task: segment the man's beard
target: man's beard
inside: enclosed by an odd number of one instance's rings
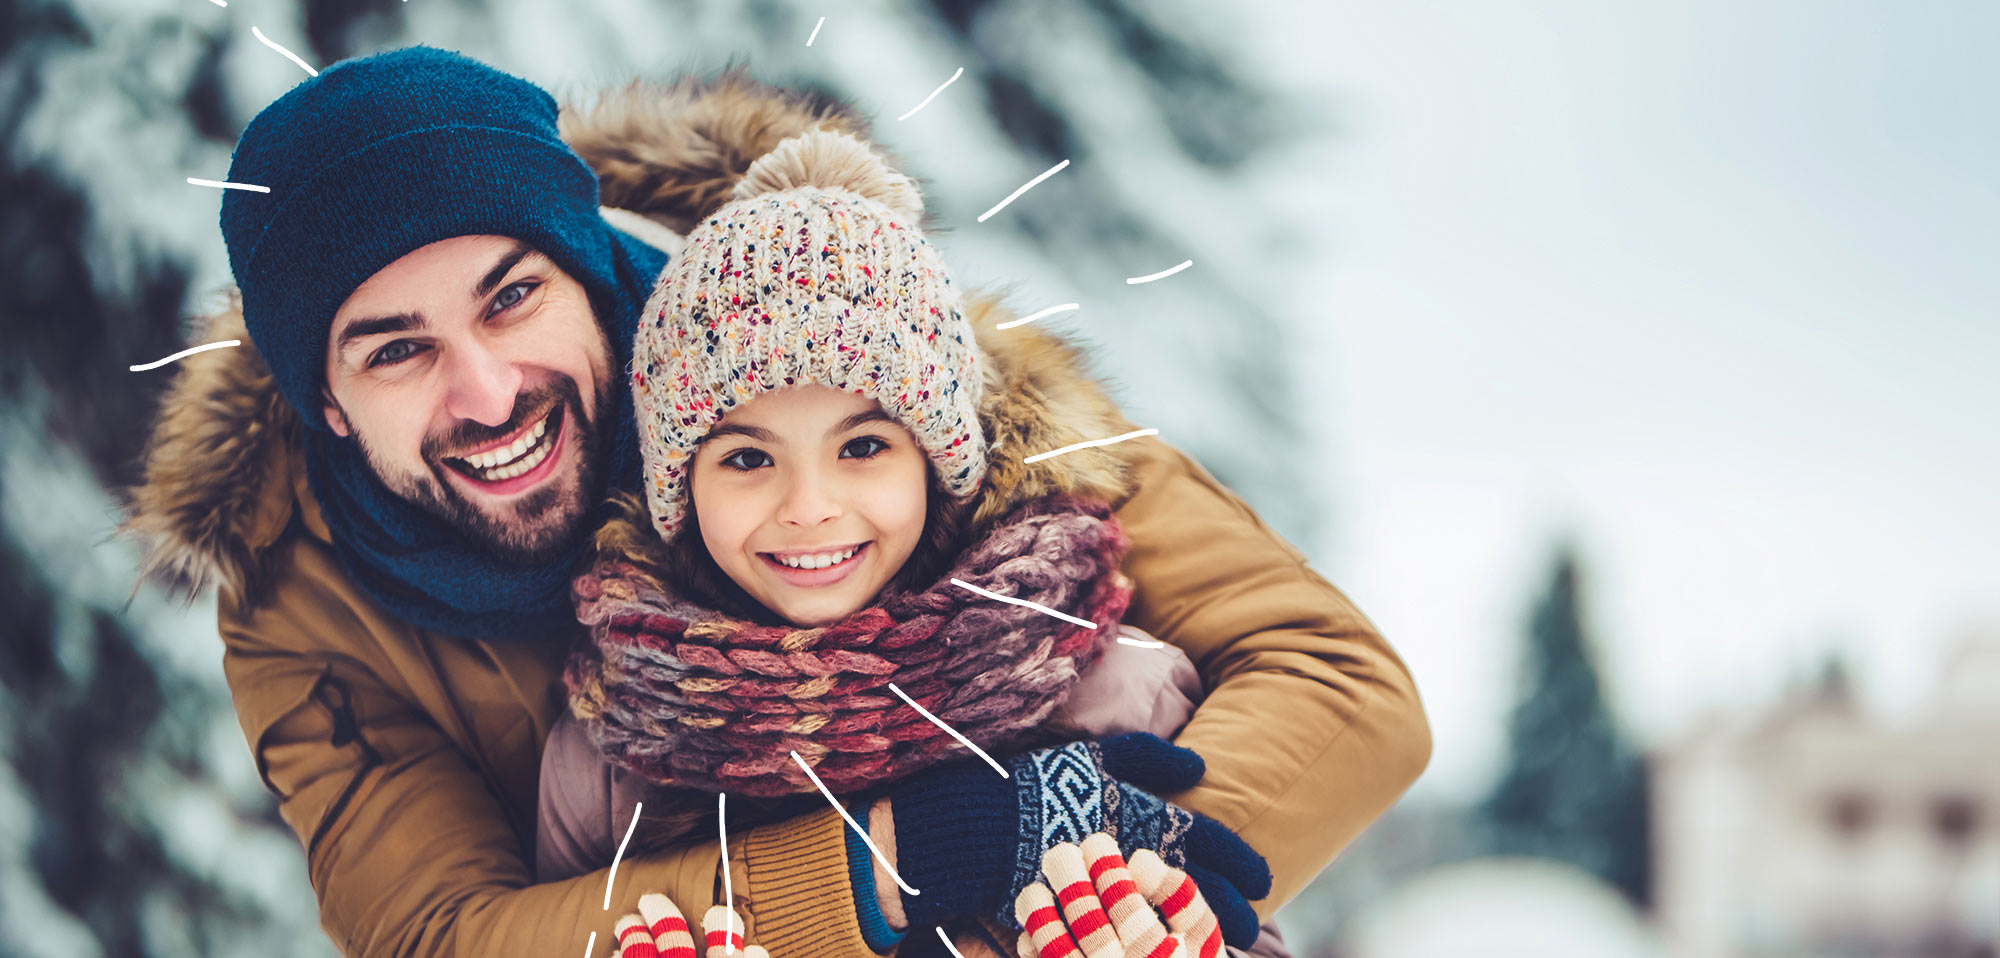
[[[574,542],[576,529],[591,504],[601,497],[597,461],[603,438],[598,424],[585,416],[576,382],[567,376],[520,393],[508,421],[495,427],[465,420],[443,434],[427,436],[421,446],[426,472],[391,471],[358,431],[354,434],[373,472],[392,493],[446,522],[460,533],[510,561],[522,564],[544,563],[558,557]],[[519,431],[524,425],[547,416],[559,404],[563,410],[563,443],[576,443],[577,471],[573,485],[558,475],[501,508],[498,515],[478,506],[444,474],[449,453],[488,444]],[[609,388],[599,390],[595,410],[608,410]]]

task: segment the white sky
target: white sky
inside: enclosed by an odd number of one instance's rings
[[[1298,20],[1303,5],[1282,3],[1231,30],[1324,109],[1335,132],[1290,158],[1273,179],[1271,202],[1302,210],[1324,267],[1302,274],[1286,298],[1315,337],[1300,351],[1338,521],[1321,564],[1405,652],[1428,699],[1438,750],[1421,791],[1466,798],[1482,788],[1496,758],[1524,621],[1557,536],[1573,530],[1589,563],[1588,596],[1620,712],[1646,736],[1672,735],[1708,707],[1757,705],[1832,644],[1850,652],[1874,701],[1893,712],[1920,703],[1944,650],[1973,617],[2000,613],[2000,374],[2000,8],[1967,2],[1688,2],[1650,6],[1534,2],[1330,3]]]

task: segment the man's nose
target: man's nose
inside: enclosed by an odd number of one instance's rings
[[[841,511],[832,489],[828,485],[827,478],[814,469],[791,470],[785,493],[778,510],[777,519],[785,525],[801,528],[810,528],[838,517]]]
[[[519,369],[504,357],[479,344],[454,344],[447,352],[445,368],[447,413],[453,417],[492,426],[502,425],[511,417],[523,378]]]

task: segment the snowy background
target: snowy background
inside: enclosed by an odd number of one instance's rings
[[[223,179],[236,132],[304,72],[250,36],[253,25],[315,65],[414,41],[459,49],[577,100],[610,83],[744,63],[758,76],[854,99],[927,188],[942,244],[963,282],[1006,286],[1023,312],[1074,301],[1083,308],[1042,321],[1087,340],[1137,421],[1199,457],[1356,599],[1406,656],[1427,698],[1437,755],[1411,797],[1282,916],[1300,955],[1472,953],[1651,954],[1673,940],[1656,929],[1647,762],[1717,715],[1756,715],[1839,673],[1870,721],[1892,727],[1921,715],[1945,656],[2000,612],[2000,110],[2000,7],[1969,1],[1699,0],[1643,7],[1546,0],[1381,5],[1018,0],[826,4],[645,0],[0,0],[0,195],[0,812],[0,955],[324,955],[295,840],[259,789],[221,681],[212,607],[131,590],[132,551],[108,538],[164,371],[126,371],[179,348],[185,321],[228,285],[216,193],[185,178]],[[976,215],[1063,158],[1072,164],[985,223]],[[897,120],[961,66],[967,73],[920,112]],[[1194,266],[1150,285],[1123,282],[1187,260]],[[2000,835],[1996,804],[1976,835]]]

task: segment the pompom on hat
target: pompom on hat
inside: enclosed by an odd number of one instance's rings
[[[959,499],[976,493],[987,469],[985,437],[978,418],[983,358],[941,258],[918,227],[924,204],[914,184],[862,141],[846,133],[816,130],[784,141],[752,165],[734,189],[730,202],[690,231],[684,250],[663,272],[643,313],[635,340],[631,376],[648,505],[657,533],[670,539],[684,523],[688,496],[688,473],[697,444],[733,408],[774,390],[815,383],[874,398],[926,451],[942,489]]]

